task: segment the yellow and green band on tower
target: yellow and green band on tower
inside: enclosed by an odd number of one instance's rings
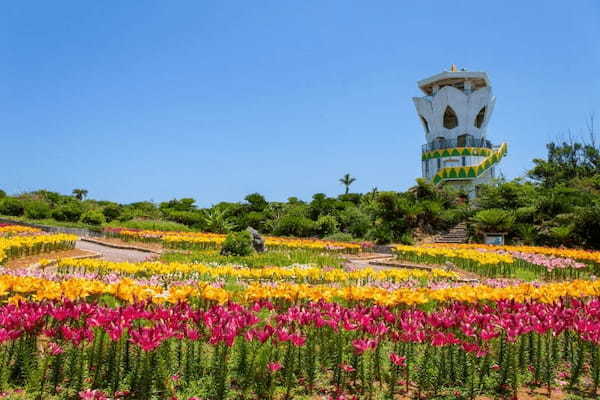
[[[479,177],[487,170],[499,162],[507,153],[507,143],[502,143],[498,149],[476,148],[455,148],[436,150],[423,154],[423,160],[434,158],[457,156],[478,156],[485,155],[486,157],[482,162],[476,165],[468,166],[446,167],[439,169],[432,180],[434,184],[438,184],[446,180],[471,179]]]

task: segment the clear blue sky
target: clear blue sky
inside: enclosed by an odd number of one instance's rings
[[[415,82],[449,67],[453,63],[468,69],[488,71],[498,101],[487,134],[493,142],[508,141],[511,148],[500,170],[509,178],[521,175],[531,166],[530,159],[545,155],[544,143],[571,128],[580,133],[590,111],[600,120],[600,4],[597,0],[565,1],[377,1],[267,1],[20,1],[3,3],[0,9],[0,187],[11,194],[41,188],[67,193],[76,187],[87,188],[91,197],[126,202],[194,196],[203,207],[222,200],[237,201],[252,192],[260,192],[270,200],[283,200],[292,195],[308,200],[315,191],[337,195],[344,189],[337,181],[346,171],[357,177],[353,191],[408,189],[420,173],[420,148],[425,138],[410,97],[420,95]]]

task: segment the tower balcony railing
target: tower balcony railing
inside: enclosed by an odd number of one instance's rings
[[[422,152],[424,153],[436,150],[451,148],[462,147],[467,147],[486,148],[490,149],[495,148],[490,141],[483,138],[479,138],[465,137],[467,138],[448,139],[440,140],[436,140],[432,142],[426,144],[422,146]]]

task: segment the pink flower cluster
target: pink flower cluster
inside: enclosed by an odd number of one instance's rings
[[[517,303],[510,301],[500,301],[493,304],[472,304],[454,303],[432,312],[426,312],[419,309],[392,309],[381,306],[362,306],[346,307],[336,303],[314,302],[279,310],[268,302],[256,303],[247,307],[232,303],[222,306],[214,306],[204,310],[195,309],[185,302],[171,306],[140,304],[111,308],[95,304],[64,302],[25,302],[18,305],[9,304],[0,306],[0,343],[14,341],[26,333],[42,335],[50,339],[46,351],[54,355],[62,353],[65,343],[76,347],[92,341],[98,329],[103,330],[114,342],[124,337],[145,351],[153,351],[167,339],[192,340],[203,340],[212,345],[224,344],[231,347],[237,338],[273,344],[288,343],[298,347],[304,346],[310,334],[324,329],[347,333],[357,354],[362,354],[377,347],[381,341],[427,343],[436,347],[458,345],[468,352],[481,356],[488,352],[490,341],[504,333],[508,341],[515,341],[519,336],[534,332],[541,335],[549,332],[556,336],[566,330],[577,333],[584,340],[600,345],[600,300],[596,299],[586,302],[571,300],[552,304],[538,303]],[[262,320],[258,315],[267,315]],[[272,311],[265,314],[264,309]]]
[[[559,269],[570,268],[579,269],[586,268],[586,264],[579,262],[569,258],[563,258],[543,255],[539,254],[518,252],[509,252],[509,254],[516,258],[527,262],[532,264],[539,265],[546,268],[548,271],[552,271],[555,269]]]

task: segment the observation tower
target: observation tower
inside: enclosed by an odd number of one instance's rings
[[[453,64],[451,69],[419,81],[418,86],[425,96],[413,98],[419,118],[425,131],[426,143],[422,147],[422,176],[435,184],[448,183],[465,189],[471,198],[475,196],[477,185],[490,182],[495,175],[495,168],[507,151],[507,144],[493,145],[486,137],[486,129],[494,108],[495,102],[490,81],[486,73],[458,69]]]

